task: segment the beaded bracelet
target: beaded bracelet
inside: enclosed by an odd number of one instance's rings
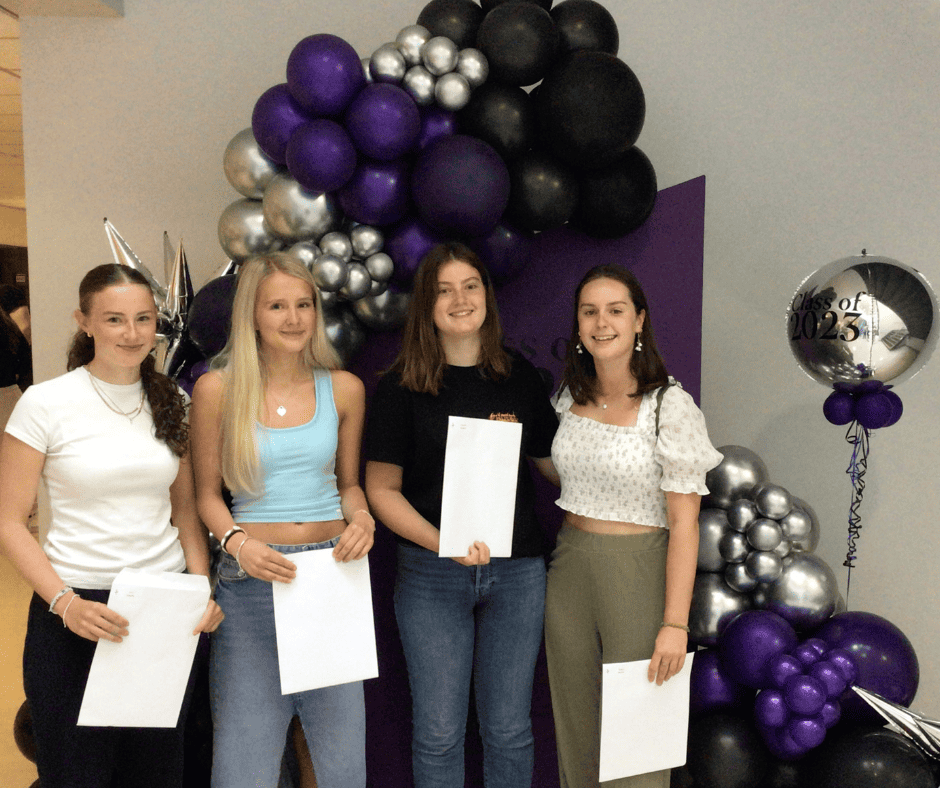
[[[690,633],[690,628],[686,625],[679,624],[663,621],[661,624],[661,628],[666,627],[670,627],[680,629],[687,633]]]
[[[54,613],[54,608],[58,601],[66,594],[73,591],[71,587],[66,585],[53,597],[49,607],[49,612]]]
[[[236,525],[229,530],[225,533],[220,541],[220,546],[223,552],[226,552],[226,546],[231,537],[240,532],[245,534],[244,529]]]

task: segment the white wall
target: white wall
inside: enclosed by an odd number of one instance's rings
[[[606,0],[621,29],[621,56],[636,72],[647,94],[647,121],[639,144],[656,166],[661,188],[707,175],[703,404],[716,445],[735,443],[751,447],[767,461],[773,480],[816,507],[824,525],[819,554],[832,565],[845,592],[844,554],[850,486],[844,471],[851,455],[840,428],[828,425],[820,410],[827,391],[800,372],[787,347],[784,316],[790,297],[805,276],[828,262],[866,250],[915,266],[939,288],[940,160],[935,131],[940,112],[940,4],[932,0],[844,0],[836,4],[789,0],[777,3]],[[162,231],[183,239],[198,287],[224,259],[215,237],[221,208],[238,197],[223,178],[220,157],[230,137],[249,124],[254,101],[268,86],[283,81],[287,55],[303,35],[327,31],[344,37],[364,56],[416,19],[423,1],[345,3],[127,2],[122,20],[24,18],[21,23],[27,198],[37,374],[40,380],[61,371],[78,280],[87,268],[110,258],[100,220],[107,215],[148,266],[162,269]],[[886,616],[910,637],[920,658],[922,685],[914,706],[935,719],[940,713],[940,640],[938,542],[940,428],[930,391],[940,375],[940,357],[899,389],[907,410],[899,424],[873,437],[858,564],[852,578],[850,607]]]

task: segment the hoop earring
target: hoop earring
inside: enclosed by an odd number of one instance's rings
[[[643,350],[643,346],[640,333],[636,333],[635,337],[635,341],[634,352],[639,352]]]

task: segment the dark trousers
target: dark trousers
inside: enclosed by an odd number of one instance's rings
[[[183,783],[183,734],[192,681],[176,728],[121,728],[76,726],[77,720],[96,644],[74,634],[62,626],[62,621],[38,595],[34,595],[30,605],[24,656],[24,688],[32,717],[40,782],[44,788],[176,788]],[[82,598],[106,603],[110,592],[106,590],[78,590]]]

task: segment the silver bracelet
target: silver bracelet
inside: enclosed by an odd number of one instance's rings
[[[69,586],[65,586],[53,597],[49,607],[49,612],[54,613],[54,608],[58,601],[66,594],[74,590]]]
[[[236,525],[234,525],[230,530],[225,533],[220,541],[220,546],[223,552],[226,552],[226,546],[231,537],[240,532],[244,534],[244,529]]]
[[[241,550],[246,542],[250,540],[252,537],[246,535],[246,539],[244,539],[237,549],[234,557],[238,566],[240,570],[245,571],[240,563],[240,554]]]
[[[63,612],[61,618],[62,616],[63,627],[67,629],[66,620],[66,615],[68,611],[70,606],[75,599],[79,597],[78,594],[73,592],[73,597],[69,601],[66,606]]]

